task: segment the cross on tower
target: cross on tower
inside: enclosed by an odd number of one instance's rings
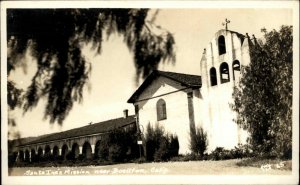
[[[225,25],[226,32],[228,29],[228,23],[230,23],[230,19],[229,21],[226,17],[225,22],[225,24],[223,21],[222,25],[224,26]]]

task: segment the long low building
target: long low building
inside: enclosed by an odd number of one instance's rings
[[[99,153],[100,147],[100,142],[103,136],[117,128],[122,128],[126,130],[136,128],[136,123],[135,116],[128,116],[128,112],[126,109],[124,112],[124,117],[123,117],[92,124],[91,122],[89,125],[65,131],[32,138],[26,141],[20,142],[14,146],[10,152],[13,156],[13,161],[21,161],[28,162],[37,161],[42,158],[48,157],[66,159],[67,155],[70,154],[74,160],[80,156],[84,158],[89,159],[96,157]]]

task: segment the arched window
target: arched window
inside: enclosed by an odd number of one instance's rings
[[[225,53],[226,53],[226,51],[225,38],[223,35],[219,36],[218,41],[218,45],[219,55],[221,55]]]
[[[234,81],[236,77],[237,78],[239,76],[240,72],[240,62],[237,60],[235,60],[232,65],[233,71],[233,77]]]
[[[223,62],[220,66],[220,75],[221,83],[225,83],[230,81],[229,68],[227,63],[225,62]]]
[[[163,99],[159,99],[157,102],[156,106],[157,112],[157,119],[158,121],[162,120],[167,119],[166,104],[164,100]]]
[[[211,86],[213,86],[217,85],[217,79],[216,70],[213,66],[210,70],[210,78]]]

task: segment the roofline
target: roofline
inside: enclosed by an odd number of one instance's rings
[[[17,145],[17,147],[25,147],[33,145],[38,145],[42,144],[51,143],[62,140],[65,140],[78,138],[90,136],[102,135],[107,133],[109,132],[101,132],[103,133],[98,133],[94,134],[84,135],[72,137],[69,137],[60,139],[56,139],[47,141],[39,142],[28,143],[20,145]]]
[[[68,139],[73,138],[77,138],[89,136],[105,134],[111,132],[109,131],[104,131],[106,132],[101,132],[93,134],[83,135],[79,135],[71,137],[69,137],[58,139],[54,139],[46,141],[40,142],[35,142],[39,140],[37,140],[31,141],[31,142],[18,145],[16,146],[19,147],[28,145],[32,145],[42,143],[52,142],[54,141]],[[67,132],[71,130],[78,129],[88,126],[90,126],[91,125],[87,125],[85,126],[79,127],[64,131],[60,132],[58,132],[50,134],[44,134],[47,135],[51,136],[49,135],[61,134],[65,132]],[[134,120],[133,121],[119,127],[116,128],[119,128],[124,127],[134,123],[137,122]],[[99,124],[110,121],[112,120],[108,120],[106,121],[104,121],[97,123],[94,124]],[[132,117],[134,118],[135,116],[136,115],[131,115],[127,117]],[[113,120],[120,119],[123,117],[119,117],[121,118],[111,119]],[[42,137],[41,139],[43,139]]]
[[[144,81],[136,90],[127,101],[127,103],[134,103],[133,98],[134,100],[134,98],[139,92],[140,91],[145,87],[148,82],[149,81],[153,78],[155,77],[155,71],[154,71],[149,75],[148,76]]]
[[[166,78],[172,79],[173,80],[188,87],[201,87],[201,85],[190,85],[186,83],[180,81],[174,78],[168,76],[162,73],[159,73],[160,75],[165,77]],[[185,73],[181,73],[179,74],[183,74]],[[173,71],[172,73],[174,73]],[[188,73],[187,75],[189,75]],[[195,76],[197,76],[196,74]]]
[[[166,75],[163,73],[161,73],[165,71],[153,70],[153,71],[144,81],[138,88],[131,96],[127,101],[127,103],[132,103],[136,102],[134,100],[136,96],[139,96],[140,92],[141,91],[145,88],[152,79],[159,75],[177,82],[187,87],[194,88],[199,88],[203,85],[190,85],[188,84],[171,77]],[[177,73],[179,74],[183,74],[185,73]],[[192,74],[184,74],[186,75],[190,75]],[[176,73],[177,72],[170,72],[172,73]],[[198,75],[193,75],[196,76]]]
[[[150,98],[141,99],[136,101],[137,102],[145,101],[148,100],[161,97],[166,95],[175,93],[186,90],[187,89],[192,88],[190,87],[186,87],[175,91],[170,92],[156,96],[154,96]]]

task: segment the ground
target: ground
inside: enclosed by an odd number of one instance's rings
[[[238,166],[237,163],[241,161],[240,159],[233,159],[235,160],[213,161],[202,161],[180,162],[145,163],[139,164],[135,163],[131,163],[111,165],[103,166],[92,166],[70,167],[47,167],[43,168],[33,167],[14,168],[10,169],[10,175],[15,176],[41,176],[64,175],[68,176],[73,175],[291,175],[293,171],[289,170],[276,169],[275,165],[269,166],[265,164],[261,167],[242,166]]]

